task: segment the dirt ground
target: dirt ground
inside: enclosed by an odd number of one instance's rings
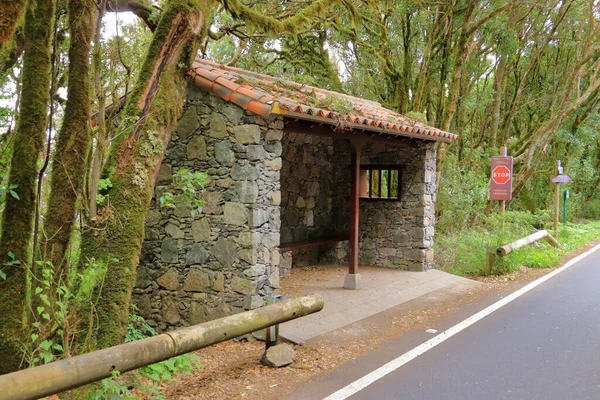
[[[387,341],[398,337],[410,331],[426,329],[442,318],[492,296],[503,296],[555,269],[534,269],[523,267],[518,271],[507,275],[490,277],[472,277],[483,284],[475,288],[455,288],[419,298],[347,327],[338,330],[301,346],[294,346],[297,353],[296,361],[286,368],[273,369],[260,365],[259,361],[264,350],[264,343],[259,341],[245,342],[225,342],[196,352],[204,366],[191,376],[178,376],[159,388],[167,399],[283,399],[303,385],[334,370],[365,353],[378,348]],[[345,272],[344,268],[307,267],[293,270],[291,276],[282,278],[283,294],[290,296],[301,295],[301,281],[327,279],[322,274],[339,274],[342,278]],[[592,247],[595,243],[566,255],[561,264]]]

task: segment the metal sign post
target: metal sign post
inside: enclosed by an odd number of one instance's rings
[[[569,198],[569,191],[567,190],[566,189],[563,193],[563,224],[566,225],[567,223],[567,201]]]
[[[273,325],[266,328],[265,346],[265,350],[272,346],[277,345],[279,340],[279,324]],[[284,300],[282,295],[277,294],[273,294],[266,297],[266,304],[268,305],[280,303]]]
[[[507,147],[502,147],[500,151],[501,155],[492,157],[491,164],[490,195],[491,200],[500,200],[500,214],[505,213],[505,202],[512,200],[512,182],[513,162],[513,158],[507,155]]]
[[[563,174],[563,168],[561,165],[561,161],[557,159],[556,166],[557,175],[552,177],[551,181],[555,184],[555,201],[554,224],[554,229],[555,237],[558,238],[559,212],[560,214],[560,184],[569,182],[571,180],[570,176]],[[566,200],[568,197],[568,193],[566,193],[565,196],[564,222],[566,225]]]

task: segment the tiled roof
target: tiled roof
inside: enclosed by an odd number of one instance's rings
[[[274,115],[283,115],[291,118],[329,123],[338,127],[369,131],[391,135],[447,142],[458,138],[457,135],[439,130],[382,107],[379,103],[350,96],[236,68],[217,64],[204,60],[196,60],[190,73],[193,83],[200,88],[265,118]]]

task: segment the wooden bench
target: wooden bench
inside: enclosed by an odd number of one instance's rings
[[[306,248],[315,247],[328,244],[333,244],[338,242],[343,241],[349,240],[349,235],[334,235],[336,236],[331,236],[312,239],[301,241],[282,244],[279,247],[280,251],[285,252]]]

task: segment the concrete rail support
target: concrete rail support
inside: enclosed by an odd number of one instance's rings
[[[0,376],[0,400],[36,399],[71,389],[109,377],[113,371],[125,372],[181,355],[280,323],[320,311],[325,303],[320,295],[309,295],[281,303],[266,306],[261,308],[173,331],[156,336],[85,354],[45,365]]]

